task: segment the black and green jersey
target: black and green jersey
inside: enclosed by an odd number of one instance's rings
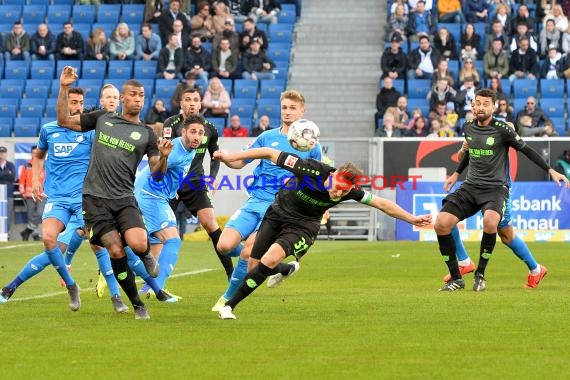
[[[293,173],[294,177],[289,180],[278,192],[272,206],[275,211],[285,218],[295,218],[308,222],[320,223],[322,216],[326,210],[334,206],[343,201],[349,200],[362,201],[366,193],[362,190],[352,188],[343,198],[332,200],[324,183],[330,174],[336,169],[313,159],[305,160],[296,155],[286,152],[282,152],[279,157],[276,164],[281,167]],[[346,186],[352,186],[348,182]]]
[[[509,147],[519,150],[523,149],[526,145],[516,132],[504,122],[493,118],[491,122],[488,126],[484,127],[479,126],[476,120],[470,120],[464,123],[464,132],[465,138],[469,146],[469,166],[467,176],[465,182],[477,186],[510,186],[509,173],[509,162],[508,153]]]
[[[95,136],[91,154],[91,159],[83,187],[83,193],[98,197],[110,199],[118,199],[133,196],[135,175],[139,164],[145,154],[149,157],[160,155],[157,145],[157,137],[152,129],[143,124],[130,122],[119,115],[102,110],[82,114],[80,120],[82,131],[87,131],[95,129]]]
[[[207,150],[212,158],[214,152],[219,149],[218,142],[218,134],[214,125],[210,122],[206,120],[205,127],[205,133],[202,139],[202,143],[196,150],[196,154],[189,169],[187,178],[191,180],[200,180],[200,177],[204,174],[203,161]],[[168,118],[164,123],[163,128],[163,137],[173,139],[181,136],[181,131],[183,127],[183,121],[184,119],[182,113]],[[215,160],[211,160],[210,167],[210,171],[209,175],[215,179],[218,173],[220,165],[220,162]]]

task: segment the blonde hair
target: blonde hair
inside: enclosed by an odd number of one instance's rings
[[[300,103],[303,107],[305,104],[305,98],[302,94],[302,93],[296,90],[289,90],[285,91],[281,94],[280,101],[287,99]]]

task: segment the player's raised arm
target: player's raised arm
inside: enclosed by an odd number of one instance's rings
[[[430,214],[415,216],[411,214],[402,208],[394,202],[387,199],[383,198],[367,193],[371,197],[368,203],[360,201],[381,211],[394,218],[402,220],[406,222],[420,227],[428,225],[432,222],[432,217]]]
[[[238,161],[242,161],[248,159],[266,159],[270,160],[274,163],[276,163],[280,155],[281,151],[275,149],[269,148],[254,148],[243,151],[230,153],[225,151],[219,150],[214,153],[214,159],[224,162],[227,165],[231,167],[231,163]]]
[[[63,127],[77,131],[82,131],[79,114],[71,116],[68,107],[68,92],[69,86],[77,80],[78,76],[74,69],[69,66],[65,66],[60,76],[60,86],[57,105],[57,120],[59,125]]]

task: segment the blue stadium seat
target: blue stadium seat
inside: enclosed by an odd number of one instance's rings
[[[73,5],[72,11],[72,15],[74,24],[93,24],[95,21],[96,11],[95,6],[91,5]]]
[[[512,85],[508,78],[504,79],[501,79],[501,86],[504,93],[510,98],[512,97]]]
[[[15,119],[14,126],[14,137],[37,137],[39,132],[39,128],[40,118],[38,117],[21,117]]]
[[[9,117],[0,117],[0,137],[5,138],[12,137],[13,129],[13,118]]]
[[[431,88],[431,80],[427,79],[408,79],[408,97],[411,99],[426,99],[427,95]]]
[[[26,98],[21,100],[21,103],[19,108],[19,112],[21,117],[35,117],[40,118],[44,116],[45,108],[45,99],[33,98]]]
[[[403,79],[395,79],[397,80],[393,80],[393,86],[401,95],[405,95],[406,94],[405,89],[405,80]],[[380,83],[380,87],[381,85],[383,83]]]
[[[29,28],[29,24],[36,23],[44,23],[47,13],[47,7],[44,5],[28,5],[25,7],[25,11],[23,15],[23,21],[29,34],[32,35],[33,33],[33,29]]]
[[[40,130],[42,126],[48,123],[50,123],[57,120],[53,117],[43,117],[41,118],[40,119]]]
[[[565,110],[564,103],[563,99],[541,99],[540,104],[540,108],[545,112],[548,117],[553,118],[563,118]]]
[[[114,85],[120,91],[121,91],[125,80],[114,78],[108,78],[103,81],[103,85],[110,84]]]
[[[56,25],[61,25],[66,22],[70,20],[71,16],[71,9],[72,9],[70,5],[58,4],[60,5],[52,5],[48,6],[47,21],[49,24],[51,29]]]
[[[527,98],[525,97],[521,98],[517,98],[513,99],[513,106],[515,116],[519,111],[520,111],[525,108]]]
[[[178,83],[176,80],[160,79],[155,79],[155,97],[161,99],[166,99],[165,104],[169,104],[169,101],[173,94]]]
[[[103,79],[88,79],[84,77],[77,81],[77,86],[83,89],[85,93],[85,98],[90,97],[99,97],[100,92],[102,85]]]
[[[27,98],[36,98],[47,99],[49,94],[51,83],[51,79],[27,79],[25,86],[25,93]]]
[[[423,98],[409,98],[408,101],[408,110],[412,111],[416,108],[419,108],[422,112],[423,116],[427,118],[427,117],[429,113],[429,102],[427,99]]]
[[[234,81],[234,98],[241,98],[256,99],[258,90],[258,81],[254,80],[249,80],[239,79]]]
[[[286,85],[288,80],[289,72],[289,61],[276,60],[275,62],[274,60],[275,66],[276,64],[274,71],[275,79],[284,81],[286,87]]]
[[[98,108],[100,107],[99,96],[91,96],[87,97],[88,96],[84,97],[84,105],[86,110],[88,110],[96,107]]]
[[[4,99],[5,98],[21,99],[23,95],[24,89],[24,82],[19,82],[15,80],[6,79],[1,81],[0,86],[0,98]]]
[[[27,79],[29,71],[29,64],[24,61],[9,61],[5,63],[5,78],[16,79]]]
[[[81,61],[79,60],[58,60],[56,66],[55,78],[59,78],[62,71],[65,66],[70,66],[74,68],[79,76],[80,78],[82,74],[81,71]]]
[[[282,60],[285,61],[290,61],[291,49],[290,44],[286,43],[280,43],[270,43],[267,52],[268,57],[274,61]]]
[[[296,12],[295,5],[293,4],[281,4],[281,11],[277,14],[278,20],[278,24],[291,24],[291,25],[295,24],[296,18]]]
[[[7,98],[0,96],[0,117],[9,117],[14,118],[16,117],[20,99],[18,98]]]
[[[241,125],[245,127],[248,131],[248,135],[250,134],[252,127],[253,121],[253,117],[241,117],[240,115],[240,119]]]
[[[154,91],[154,79],[139,79],[139,78],[135,76],[134,78],[140,82],[143,86],[145,90],[145,99],[149,99],[149,100],[153,97]]]
[[[84,60],[82,64],[82,79],[98,79],[102,80],[106,77],[107,65],[107,61],[89,60]]]
[[[122,8],[122,21],[127,23],[130,26],[136,24],[140,24],[144,22],[144,16],[145,4],[124,4]]]
[[[28,4],[31,5],[42,5],[46,6],[51,5],[51,0],[28,0]]]
[[[269,38],[270,42],[269,46],[271,47],[271,43],[286,43],[291,44],[293,39],[293,32],[292,25],[286,24],[274,24],[270,26],[268,38]]]
[[[45,114],[47,118],[51,118],[53,120],[57,119],[57,114],[56,110],[57,102],[57,98],[47,98],[46,103]]]
[[[458,81],[460,68],[460,64],[459,60],[449,60],[448,63],[448,68],[451,73],[452,73],[453,78],[457,84]]]
[[[537,92],[538,80],[534,79],[517,79],[513,81],[513,94],[514,98],[521,98],[531,96],[537,96]]]
[[[60,80],[58,79],[54,79],[51,81],[50,92],[50,98],[58,98]]]
[[[8,23],[12,24],[17,21],[20,21],[22,13],[22,5],[0,5],[0,18],[3,23]]]
[[[136,60],[134,63],[134,78],[141,79],[153,79],[156,77],[157,69],[157,61],[152,60],[150,61]]]
[[[253,118],[254,105],[238,105],[232,104],[232,105],[230,109],[231,116],[236,115],[240,116],[240,118],[249,118],[249,119]]]
[[[555,79],[550,80],[546,79],[542,79],[540,82],[541,92],[541,98],[554,98],[559,100],[564,98],[565,88],[565,84],[563,80]]]
[[[226,123],[226,119],[224,118],[208,118],[208,121],[213,124],[215,126],[219,136],[222,136],[223,132],[223,128],[225,127]]]
[[[117,24],[107,23],[96,23],[92,25],[91,31],[93,31],[96,29],[102,29],[105,33],[105,34],[108,40],[109,39],[112,33],[117,26]]]
[[[234,97],[231,99],[232,105],[253,105],[251,106],[255,105],[256,101],[255,99],[251,98],[238,98]]]
[[[221,82],[227,92],[228,92],[231,98],[233,95],[233,80],[231,79],[220,79]]]
[[[93,24],[85,23],[74,23],[74,31],[79,32],[85,41],[90,35],[91,31],[91,29]]]
[[[456,43],[460,43],[461,31],[461,24],[457,23],[438,23],[437,28],[439,30],[443,28],[446,28],[454,38]]]
[[[98,6],[97,17],[97,23],[104,23],[117,25],[119,22],[119,18],[121,11],[121,4],[101,4]]]
[[[281,80],[261,80],[260,83],[260,98],[263,99],[270,98],[274,98],[279,99],[282,93],[285,89],[285,81]]]
[[[110,60],[108,66],[108,79],[131,79],[133,74],[133,61],[129,60],[122,61],[120,60]]]
[[[262,31],[267,34],[268,32],[268,24],[262,23],[258,23],[254,26],[260,31]]]
[[[259,119],[262,115],[266,115],[272,120],[281,120],[281,110],[280,112],[281,107],[279,99],[260,99],[258,102],[257,113]]]

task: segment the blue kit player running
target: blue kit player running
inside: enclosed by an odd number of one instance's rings
[[[282,186],[284,179],[291,177],[291,173],[268,160],[262,159],[254,171],[254,180],[248,189],[249,197],[245,204],[231,216],[222,233],[218,245],[218,250],[222,253],[226,254],[236,247],[242,240],[246,241],[235,269],[231,276],[228,288],[212,308],[212,311],[218,311],[234,294],[247,274],[249,257],[257,231],[268,208],[275,199],[275,195]],[[264,132],[253,142],[250,148],[273,148],[296,154],[304,159],[322,160],[322,152],[320,144],[308,152],[300,152],[291,147],[287,137],[289,126],[294,122],[302,118],[305,111],[305,98],[299,91],[289,90],[281,93],[281,127]],[[249,159],[226,163],[230,167],[236,169],[242,168],[253,160]],[[299,269],[299,265],[296,261],[290,264],[294,270]],[[275,285],[271,278],[268,284],[271,288]]]
[[[165,283],[173,270],[178,258],[181,242],[177,227],[177,221],[169,202],[176,194],[182,182],[188,173],[196,153],[196,148],[200,147],[204,133],[204,125],[205,121],[200,115],[192,115],[184,120],[181,136],[172,140],[173,148],[168,158],[166,173],[151,173],[148,167],[139,172],[135,181],[135,196],[145,222],[146,227],[150,236],[151,250],[154,256],[158,257],[159,271],[156,281],[160,288],[164,288]]]

